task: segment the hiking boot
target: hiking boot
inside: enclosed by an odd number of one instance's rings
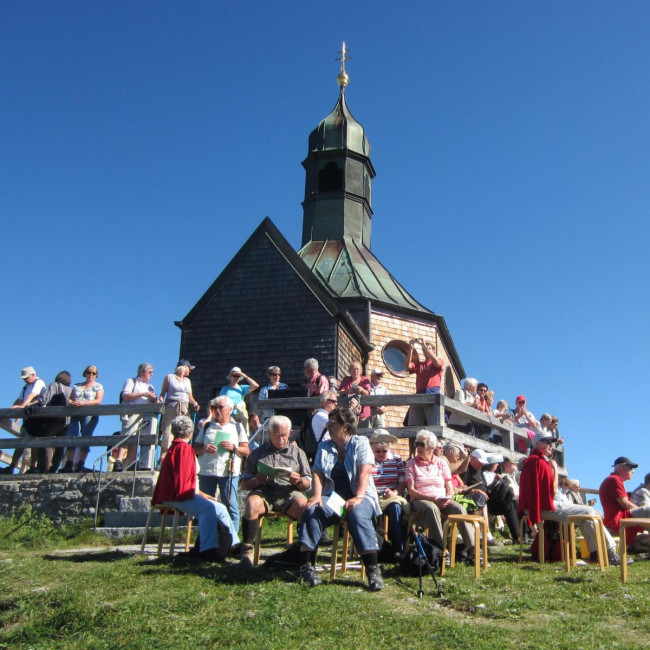
[[[241,543],[241,552],[239,564],[239,568],[253,568],[254,564],[254,544]]]
[[[620,566],[621,562],[620,556],[612,549],[608,549],[607,553],[608,557],[609,564],[612,566]],[[595,551],[590,553],[589,563],[598,562],[598,555],[597,551]],[[627,558],[627,564],[630,565],[635,561],[631,558]]]
[[[305,582],[311,587],[317,586],[321,584],[321,579],[316,572],[314,566],[310,564],[303,564],[300,568],[300,575],[301,579]]]
[[[378,565],[371,565],[366,567],[369,590],[374,592],[382,590],[384,587],[384,583],[382,578],[381,571]]]
[[[493,537],[489,537],[487,541],[488,546],[495,547],[496,547],[504,545],[502,541],[498,539]]]
[[[59,473],[73,473],[74,471],[74,463],[71,461],[67,461],[63,467],[63,468],[59,470]]]

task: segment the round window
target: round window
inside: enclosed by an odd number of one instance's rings
[[[382,357],[385,364],[391,373],[399,377],[405,377],[410,374],[405,369],[405,361],[409,351],[410,347],[407,342],[399,340],[390,340],[384,347],[382,351]]]

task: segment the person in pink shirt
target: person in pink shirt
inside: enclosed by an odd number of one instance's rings
[[[444,360],[436,355],[436,348],[432,343],[423,339],[415,338],[409,342],[410,347],[405,359],[405,370],[416,375],[416,394],[439,394],[444,370]],[[413,405],[409,408],[408,417],[408,426],[418,426],[426,424],[430,426],[434,424],[431,407],[427,405]],[[416,343],[420,345],[425,360],[421,362],[415,348]]]
[[[449,464],[445,458],[435,453],[440,445],[434,433],[427,430],[420,430],[416,435],[415,443],[416,455],[406,463],[406,487],[410,495],[412,512],[421,514],[423,518],[423,527],[428,529],[430,540],[441,548],[443,547],[442,526],[442,515],[457,514],[466,514],[466,510],[459,504],[453,500],[454,492]],[[468,558],[474,558],[474,530],[465,522],[459,524],[459,530],[464,542]]]
[[[351,363],[348,370],[350,374],[344,378],[341,382],[339,390],[340,395],[358,396],[369,395],[372,387],[371,383],[369,378],[362,375],[362,368],[360,363],[356,361]],[[371,410],[370,406],[363,406],[358,416],[359,418],[358,428],[366,428],[370,427]]]

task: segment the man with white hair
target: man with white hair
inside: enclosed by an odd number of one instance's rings
[[[331,388],[327,377],[319,372],[319,362],[314,358],[309,358],[304,363],[304,372],[306,379],[306,385],[309,397],[319,396]]]
[[[533,448],[530,455],[525,462],[520,477],[519,512],[520,516],[527,512],[529,521],[534,524],[540,523],[542,518],[565,523],[569,515],[596,515],[595,510],[588,506],[558,502],[554,500],[558,485],[557,463],[552,459],[553,437],[547,433],[537,432],[532,439]],[[579,525],[591,555],[590,561],[597,561],[597,543],[595,527],[592,521],[583,521]],[[610,565],[620,565],[620,558],[616,553],[615,543],[610,534],[605,529],[606,545]]]
[[[623,483],[631,479],[638,464],[634,463],[627,457],[618,457],[614,462],[614,470],[602,483],[599,490],[599,494],[604,513],[604,522],[607,527],[618,533],[621,519],[634,518],[650,518],[650,506],[638,507],[629,499]],[[637,535],[643,531],[643,527],[637,526],[626,528],[626,542],[628,547],[633,545]]]
[[[241,487],[245,490],[250,490],[246,500],[244,516],[242,522],[242,546],[240,566],[248,568],[253,566],[255,540],[258,533],[260,517],[272,511],[284,514],[294,520],[300,520],[307,501],[304,492],[311,487],[311,472],[306,454],[296,445],[290,444],[291,421],[287,416],[275,415],[269,420],[269,439],[257,448],[248,456],[241,479]]]
[[[453,399],[462,404],[468,406],[473,406],[474,404],[478,382],[475,378],[467,377],[463,383],[463,388],[456,391]],[[469,433],[471,428],[471,420],[459,413],[452,412],[450,416],[447,424],[450,428],[465,433]]]

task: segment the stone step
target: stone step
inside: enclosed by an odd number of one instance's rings
[[[133,527],[107,527],[97,528],[95,531],[112,539],[118,539],[135,536],[141,540],[144,534],[145,529],[144,525],[140,527],[137,526]],[[179,523],[177,535],[177,547],[184,545],[186,526],[181,526]],[[149,539],[150,540],[149,544],[153,544],[152,540],[157,537],[157,532],[154,536],[150,534]],[[167,529],[171,532],[171,526]]]
[[[108,511],[104,513],[104,527],[112,528],[123,527],[145,527],[149,512],[149,508],[145,511]],[[162,518],[160,514],[155,513],[152,520],[152,526],[160,527]],[[173,524],[173,516],[168,516],[166,525],[171,527]],[[179,518],[179,523],[186,524],[187,518],[184,516]]]
[[[148,513],[151,506],[151,497],[121,497],[118,501],[118,512],[143,512]]]

